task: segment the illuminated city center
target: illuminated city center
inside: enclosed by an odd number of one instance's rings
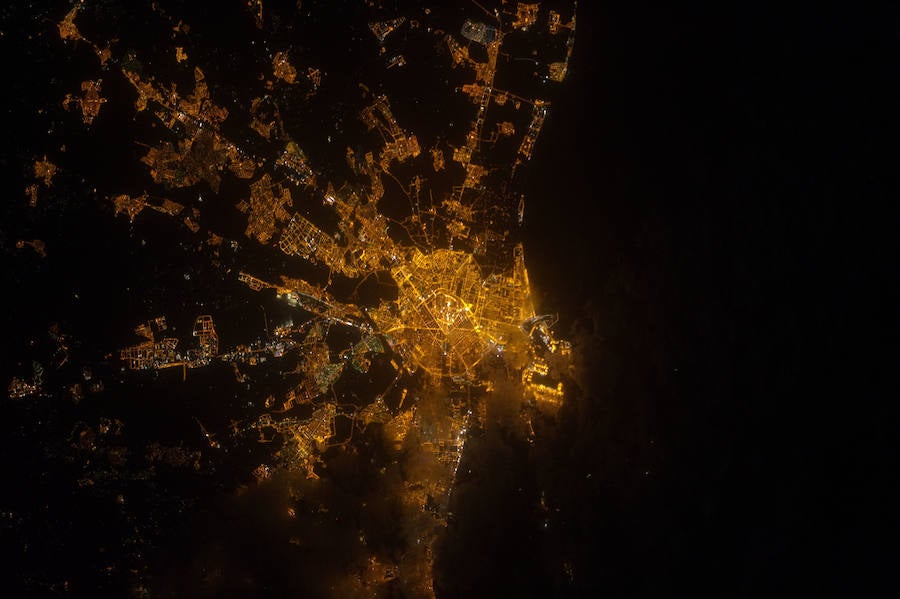
[[[575,7],[503,2],[491,11],[473,2],[456,11],[422,8],[403,16],[366,3],[366,10],[384,15],[368,22],[365,40],[375,58],[353,86],[332,84],[339,77],[291,46],[267,50],[255,85],[234,93],[249,95],[227,103],[209,65],[191,63],[190,26],[166,14],[174,43],[169,54],[180,83],[150,73],[154,58],[128,48],[128,41],[91,41],[78,28],[91,14],[78,3],[58,24],[59,37],[70,51],[96,62],[97,74],[63,99],[64,110],[81,113],[83,127],[96,126],[113,100],[101,95],[112,80],[130,94],[133,105],[120,106],[156,138],[135,137],[143,178],[131,187],[100,190],[111,219],[124,215],[135,230],[164,225],[192,240],[172,249],[196,248],[220,279],[220,296],[237,297],[262,314],[260,331],[245,338],[223,334],[215,297],[197,299],[189,336],[179,335],[168,314],[150,313],[136,301],[133,342],[117,352],[121,367],[131,374],[177,372],[184,383],[193,369],[219,369],[254,396],[227,429],[209,430],[196,419],[210,451],[227,451],[258,440],[271,451],[249,476],[263,486],[277,473],[314,482],[329,476],[328,459],[340,450],[352,454],[361,437],[378,433],[387,447],[399,482],[383,483],[411,531],[405,553],[390,563],[373,549],[348,582],[355,596],[396,579],[409,597],[433,597],[433,546],[447,520],[449,499],[469,433],[488,426],[487,400],[500,383],[507,391],[500,398],[529,430],[534,416],[552,417],[562,404],[570,346],[552,333],[553,318],[535,312],[520,234],[525,202],[521,177],[550,111],[550,101],[536,94],[564,80],[574,44]],[[414,132],[412,115],[430,102],[411,101],[382,83],[413,69],[436,75],[434,87],[458,104],[457,116],[440,129],[430,122]],[[309,120],[299,127],[283,107],[312,105],[321,95],[342,93],[332,101],[342,111],[334,124]],[[33,208],[51,186],[63,155],[34,160],[34,181],[25,191]],[[9,396],[20,399],[43,392],[38,371],[31,377],[13,378]],[[250,15],[259,30],[267,26],[263,2],[249,2]],[[289,310],[290,318],[270,322],[265,309],[276,304]],[[327,164],[324,154],[340,143],[343,164]],[[276,363],[278,385],[258,388]],[[227,233],[215,225],[237,220],[242,231]],[[420,92],[419,74],[405,83],[410,95]],[[364,298],[359,290],[375,281],[379,291]],[[83,395],[87,380],[71,383],[70,392]],[[18,243],[43,253],[41,239]]]

